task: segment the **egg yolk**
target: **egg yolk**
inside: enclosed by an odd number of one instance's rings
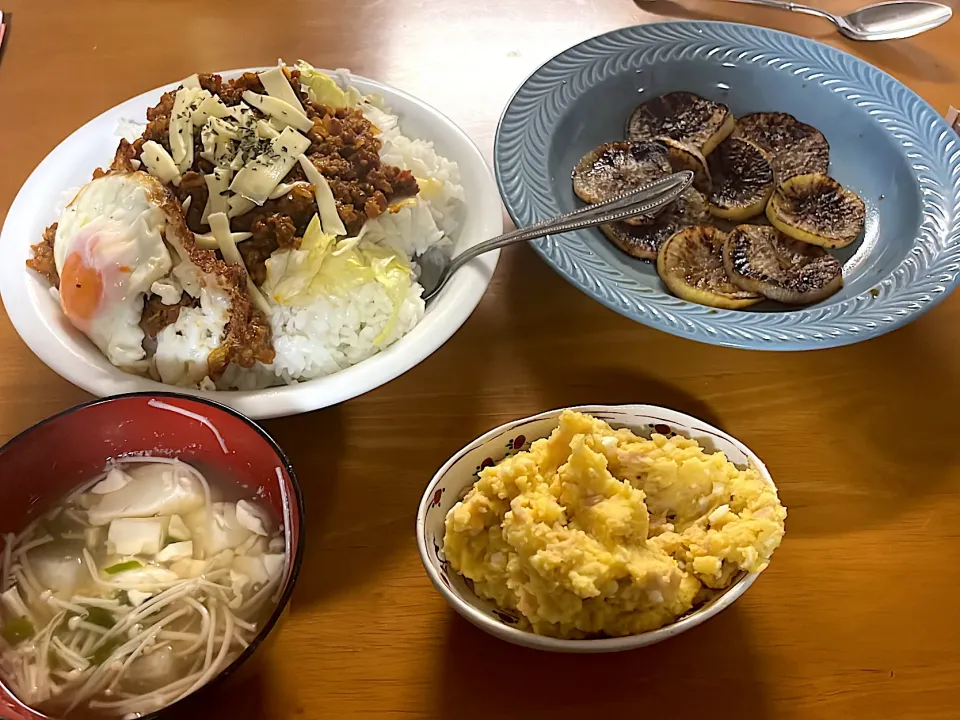
[[[65,314],[73,321],[88,321],[93,318],[100,303],[103,291],[103,279],[100,271],[85,264],[79,252],[73,252],[66,259],[61,273],[60,294],[61,304]]]

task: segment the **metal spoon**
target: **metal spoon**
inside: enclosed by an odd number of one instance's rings
[[[937,27],[947,22],[952,16],[952,8],[943,4],[921,0],[896,0],[869,5],[846,15],[839,16],[820,9],[781,0],[732,0],[736,2],[768,6],[821,17],[829,20],[848,38],[863,41],[874,41],[907,38]]]
[[[484,253],[512,244],[628,219],[640,215],[653,214],[678,198],[692,183],[694,175],[691,171],[685,170],[611,199],[522,229],[517,229],[469,248],[452,259],[448,259],[442,251],[431,248],[418,259],[420,270],[419,282],[424,289],[422,297],[427,302],[438,293],[454,273],[466,263]]]

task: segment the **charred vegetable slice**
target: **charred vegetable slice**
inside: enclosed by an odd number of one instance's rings
[[[673,92],[646,102],[637,107],[627,123],[627,138],[631,140],[642,140],[665,136],[691,145],[707,157],[734,129],[734,118],[728,107],[688,92]]]
[[[730,138],[722,143],[710,158],[710,165],[713,178],[713,189],[709,197],[711,213],[718,217],[738,222],[748,219],[762,213],[774,188],[774,173],[769,154],[757,145],[741,138]]]
[[[674,173],[690,169],[694,174],[693,188],[704,194],[710,194],[712,182],[710,171],[705,157],[697,148],[684,142],[667,137],[657,139],[667,147],[668,160]]]
[[[658,180],[670,173],[671,169],[665,145],[655,142],[627,142],[619,141],[602,145],[583,156],[574,168],[572,175],[574,192],[584,201],[590,203],[600,202]]]
[[[752,141],[770,153],[778,182],[782,182],[796,175],[816,172],[827,173],[829,166],[829,145],[823,134],[813,126],[801,122],[788,113],[776,112],[762,112],[745,115],[737,120],[732,137],[739,137]]]
[[[795,176],[777,186],[766,208],[766,215],[773,225],[787,235],[797,240],[829,248],[840,248],[851,244],[863,231],[865,219],[865,206],[861,198],[821,172]]]
[[[723,264],[723,251],[726,235],[716,228],[708,226],[696,226],[679,231],[671,236],[660,249],[657,261],[657,271],[667,288],[675,295],[688,301],[719,308],[734,309],[749,307],[763,299],[759,295],[743,290],[732,283],[725,272]]]
[[[601,230],[609,240],[625,253],[639,259],[656,260],[659,249],[666,240],[676,232],[687,226],[702,224],[709,221],[709,212],[705,198],[696,190],[688,188],[681,197],[662,212],[652,223],[644,225],[631,225],[624,223],[618,223],[601,226]]]
[[[839,261],[820,247],[797,241],[768,226],[739,225],[730,232],[723,251],[724,268],[731,280],[740,288],[786,304],[801,305],[817,302],[837,292],[843,285],[842,268]]]

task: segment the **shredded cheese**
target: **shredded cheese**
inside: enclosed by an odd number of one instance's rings
[[[308,157],[300,155],[298,160],[307,178],[314,186],[317,205],[323,233],[336,236],[346,236],[347,232],[339,215],[333,193],[324,177]]]
[[[195,127],[206,125],[208,119],[212,117],[217,118],[223,118],[229,115],[227,107],[218,96],[210,95],[200,101],[192,115],[192,122]]]
[[[201,138],[204,149],[201,153],[201,157],[215,164],[220,165],[230,164],[237,154],[231,142],[241,140],[240,130],[232,121],[221,118],[211,117],[201,129]]]
[[[201,87],[199,80],[198,74],[194,74],[184,79],[181,83],[182,87],[188,89],[195,89],[199,90]]]
[[[278,98],[266,95],[261,95],[248,90],[242,94],[243,100],[272,118],[284,124],[305,132],[313,129],[313,121],[301,110]]]
[[[207,224],[209,215],[215,213],[226,213],[228,209],[228,199],[226,195],[233,172],[227,168],[216,167],[212,173],[203,176],[208,190],[207,201],[202,214],[201,223]]]
[[[237,104],[237,105],[228,107],[228,115],[241,125],[248,125],[249,121],[252,116],[252,111],[247,106]]]
[[[258,137],[272,139],[279,136],[280,132],[276,129],[268,122],[261,119],[256,122],[256,133]]]
[[[272,309],[268,303],[247,273],[245,265],[231,233],[227,216],[223,213],[214,213],[208,219],[212,234],[216,240],[220,251],[226,263],[238,265],[244,269],[247,281],[247,289],[252,301],[268,318],[272,315]]]
[[[165,183],[171,183],[175,186],[179,186],[181,175],[179,170],[173,159],[163,146],[152,140],[143,144],[140,158],[147,169],[148,173],[156,177]]]
[[[234,178],[229,189],[258,205],[262,205],[277,186],[292,168],[298,157],[308,149],[311,143],[308,139],[288,126],[280,135],[271,141],[269,149],[247,162]]]
[[[183,88],[177,91],[169,124],[169,138],[173,159],[181,173],[186,171],[192,166],[194,158],[192,111],[192,104],[200,90],[189,88]]]
[[[282,67],[278,66],[264,72],[259,73],[258,76],[267,94],[285,102],[301,112],[303,112],[303,107],[300,101],[289,82],[284,72]]]
[[[218,250],[219,246],[216,239],[211,233],[206,234],[194,234],[195,245],[201,249],[214,250]],[[236,245],[252,237],[252,232],[235,232],[230,235],[232,240]]]
[[[303,181],[296,181],[292,183],[280,183],[270,195],[269,199],[276,199],[286,194],[296,187],[310,185],[310,183]]]
[[[234,195],[229,200],[228,205],[229,209],[228,213],[228,217],[233,218],[244,214],[257,206],[255,203],[240,195]]]

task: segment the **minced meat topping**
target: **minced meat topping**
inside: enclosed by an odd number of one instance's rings
[[[27,266],[39,273],[54,287],[59,288],[59,277],[56,267],[53,248],[58,223],[54,223],[44,231],[41,242],[32,246],[33,256],[26,261]]]

